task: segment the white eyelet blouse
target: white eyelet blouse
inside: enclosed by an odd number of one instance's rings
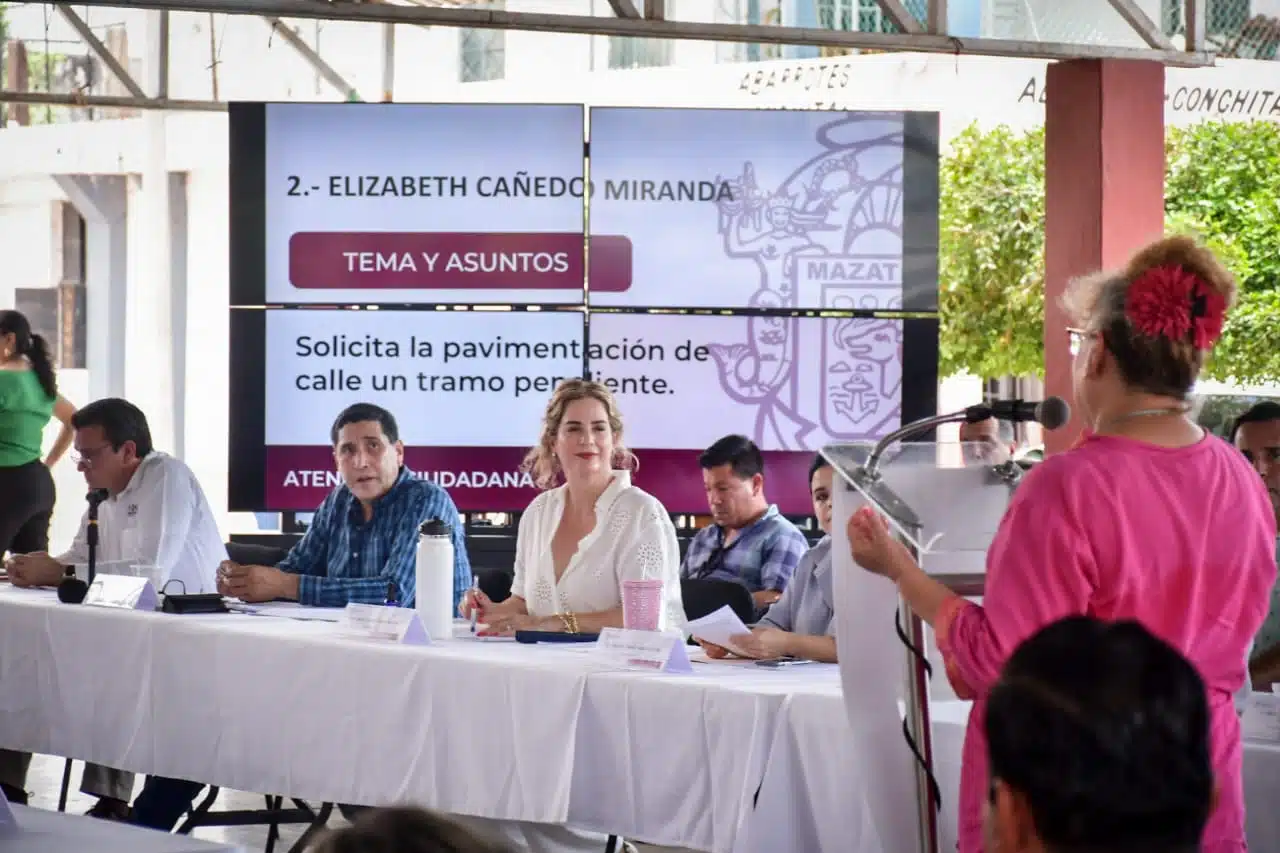
[[[557,583],[551,544],[564,509],[565,485],[539,494],[522,515],[518,530],[512,594],[524,598],[529,613],[540,618],[566,612],[593,613],[621,607],[621,585],[624,580],[657,578],[664,581],[661,630],[684,630],[686,620],[681,599],[679,574],[680,556],[674,527],[665,508],[657,499],[631,484],[629,472],[615,470],[612,481],[595,504],[596,525],[581,541]]]

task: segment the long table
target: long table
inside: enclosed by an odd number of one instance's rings
[[[408,648],[343,638],[334,624],[233,614],[186,616],[60,605],[52,593],[0,587],[0,746],[82,759],[133,771],[201,780],[221,787],[331,802],[375,804],[411,801],[449,812],[495,818],[570,824],[665,844],[723,853],[736,850],[788,695],[808,689],[839,689],[836,668],[819,666],[767,671],[758,667],[701,665],[693,676],[617,671],[597,663],[582,647],[538,646],[464,639]]]
[[[876,780],[855,754],[836,667],[819,665],[771,670],[743,664],[698,664],[692,676],[620,671],[598,662],[585,648],[456,639],[416,648],[341,638],[334,624],[233,614],[185,616],[60,605],[52,593],[0,587],[0,746],[71,757],[138,772],[195,779],[223,787],[320,801],[365,804],[410,802],[465,815],[574,825],[666,845],[720,853],[790,850],[890,853],[880,841],[886,822],[915,812],[910,803],[896,816],[871,813],[868,795]],[[966,703],[935,704],[935,769],[944,794],[943,850],[954,850],[960,750]],[[1280,752],[1250,744],[1245,754],[1250,799],[1265,804],[1250,810],[1250,837],[1256,849],[1280,849],[1280,832],[1268,803],[1280,772]]]

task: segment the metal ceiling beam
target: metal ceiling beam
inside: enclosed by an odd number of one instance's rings
[[[1187,52],[1199,52],[1204,50],[1206,39],[1206,0],[1186,0],[1184,7],[1184,28]]]
[[[358,91],[297,33],[280,18],[265,14],[262,19],[278,34],[324,79],[349,101],[364,101]]]
[[[188,100],[158,99],[144,97],[62,94],[0,90],[0,103],[6,103],[63,106],[84,108],[91,107],[156,110],[222,112],[227,110],[226,102]]]
[[[903,33],[913,35],[924,34],[924,29],[920,22],[905,6],[901,0],[875,0],[884,16],[889,18],[898,28]]]
[[[948,5],[947,0],[929,0],[925,28],[928,33],[936,35],[945,35],[948,27]]]
[[[1176,49],[1171,41],[1163,32],[1160,26],[1151,20],[1141,8],[1136,4],[1135,0],[1108,0],[1110,5],[1151,48],[1163,51],[1171,51]]]
[[[379,3],[325,2],[318,0],[81,0],[84,5],[144,9],[177,9],[185,11],[379,23],[393,23],[668,39],[812,46],[885,51],[983,55],[1049,59],[1108,58],[1149,60],[1182,67],[1212,66],[1214,57],[1203,51],[1162,51],[1119,46],[1022,41],[890,33],[871,33],[770,25],[726,24],[467,9],[406,6]]]
[[[639,19],[642,17],[640,13],[635,6],[632,0],[608,0],[610,6],[616,16],[620,18]]]
[[[395,43],[396,33],[394,24],[383,24],[383,33],[382,56],[383,61],[382,78],[382,102],[394,102],[395,62]]]
[[[161,99],[168,98],[169,94],[170,60],[170,15],[168,11],[162,11],[160,15],[159,25],[158,47],[156,60],[158,64],[156,97]]]
[[[144,90],[126,69],[68,3],[54,3],[55,7],[93,52],[129,92],[136,98],[145,98],[146,94]]]
[[[654,20],[665,20],[666,16],[665,0],[645,0],[644,7],[644,15],[647,19]]]

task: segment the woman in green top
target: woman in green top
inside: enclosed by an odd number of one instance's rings
[[[32,332],[26,317],[17,311],[0,311],[0,555],[48,551],[49,522],[55,499],[55,487],[49,468],[58,461],[70,446],[73,436],[71,420],[76,408],[58,394],[54,370],[44,338]],[[62,431],[46,459],[41,459],[44,429],[52,415],[63,423]]]

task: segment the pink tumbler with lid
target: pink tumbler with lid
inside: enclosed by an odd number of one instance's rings
[[[645,579],[643,580],[623,580],[622,585],[622,595],[624,628],[631,630],[657,631],[659,628],[662,603],[663,581],[659,579]]]

